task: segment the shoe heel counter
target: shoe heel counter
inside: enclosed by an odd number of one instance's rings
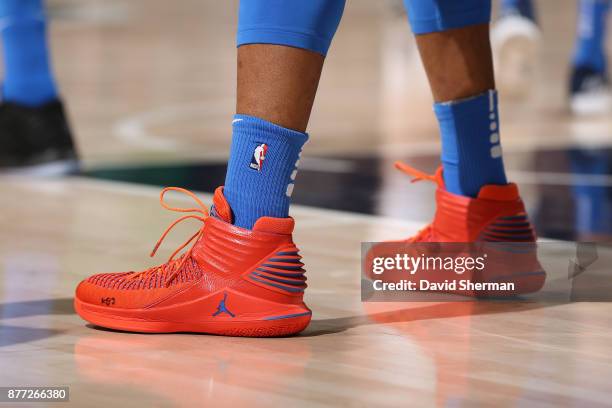
[[[248,281],[258,286],[274,292],[289,296],[302,298],[305,290],[307,286],[304,266],[300,252],[295,244],[290,243],[277,249],[251,270],[248,271],[242,276]]]
[[[536,233],[534,228],[528,217],[527,213],[523,211],[509,216],[499,216],[487,225],[480,234],[479,240],[491,242],[536,242]]]

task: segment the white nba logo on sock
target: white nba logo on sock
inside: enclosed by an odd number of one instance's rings
[[[258,171],[262,170],[264,160],[265,160],[268,148],[267,144],[263,143],[257,145],[254,150],[253,155],[251,159],[250,167]]]

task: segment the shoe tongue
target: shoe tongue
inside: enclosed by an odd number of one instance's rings
[[[283,218],[265,217],[265,216],[258,219],[252,229],[254,231],[278,234],[290,235],[293,231],[294,227],[294,221],[292,217]],[[233,212],[223,193],[223,186],[216,188],[213,199],[213,205],[210,215],[230,224],[233,224]]]
[[[230,224],[234,223],[233,222],[232,211],[223,193],[223,186],[220,186],[215,190],[213,200],[213,207],[211,211],[211,215],[224,221]]]

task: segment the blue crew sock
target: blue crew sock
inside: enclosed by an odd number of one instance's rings
[[[234,225],[251,230],[258,218],[265,216],[282,218],[287,217],[298,163],[302,147],[308,138],[307,134],[285,128],[255,117],[244,115],[235,115],[233,122],[233,132],[231,149],[224,189],[224,194],[234,214]]]
[[[499,122],[497,104],[497,94],[494,90],[484,94],[464,100],[444,103],[438,103],[433,106],[438,120],[441,134],[442,148],[441,158],[443,166],[443,175],[447,191],[455,194],[473,197],[477,196],[482,186],[489,184],[505,185],[507,182],[503,164],[499,133]]]
[[[607,63],[605,53],[604,45],[606,34],[606,21],[610,5],[609,0],[581,0],[579,10],[579,19],[576,43],[573,59],[574,66],[587,66],[601,72],[606,70]]]
[[[532,0],[503,0],[501,4],[501,15],[512,14],[518,14],[525,17],[535,21],[535,9]]]
[[[57,98],[57,92],[50,68],[48,47],[46,37],[46,24],[42,0],[0,0],[0,31],[3,43],[5,70],[5,76],[2,88],[2,96],[5,100],[28,106],[38,106]]]

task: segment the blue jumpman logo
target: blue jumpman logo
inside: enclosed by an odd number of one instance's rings
[[[220,302],[217,308],[217,310],[212,316],[214,317],[222,313],[226,313],[232,317],[236,317],[235,316],[232,312],[228,310],[225,303],[227,299],[227,293],[225,293],[223,298]]]

